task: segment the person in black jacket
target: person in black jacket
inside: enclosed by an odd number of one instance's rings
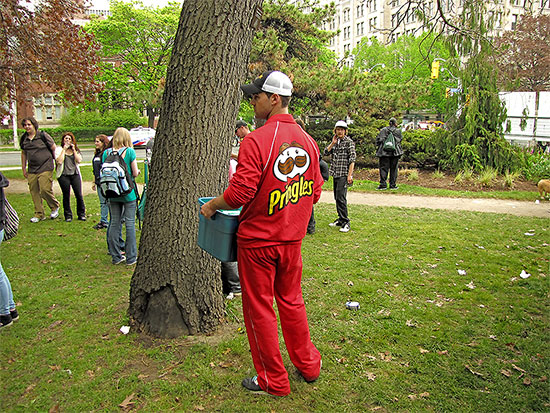
[[[391,118],[388,126],[381,129],[376,139],[377,150],[376,155],[379,159],[379,166],[380,182],[377,190],[387,190],[387,178],[389,172],[389,187],[392,191],[398,188],[396,184],[398,173],[398,164],[399,158],[404,154],[401,146],[402,136],[401,130],[397,126],[397,122],[395,118]],[[393,134],[395,141],[396,147],[394,151],[390,151],[384,150],[384,144],[390,132]]]
[[[102,164],[102,156],[104,151],[110,146],[110,142],[107,136],[103,134],[98,134],[95,139],[95,153],[92,162],[94,177],[94,183],[92,186],[92,190],[97,190],[98,197],[100,202],[100,221],[93,228],[98,230],[100,229],[107,228],[109,223],[109,219],[108,215],[109,211],[106,198],[103,195],[99,186],[100,172]]]
[[[19,317],[14,300],[10,282],[0,263],[0,329],[12,325],[13,321],[17,321]],[[6,219],[6,212],[5,208],[6,200],[4,192],[4,188],[8,186],[9,182],[5,176],[0,171],[0,245],[4,237],[4,230]]]

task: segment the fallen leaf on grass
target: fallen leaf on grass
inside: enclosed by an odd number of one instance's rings
[[[472,369],[471,368],[471,367],[467,365],[463,366],[471,373],[476,376],[481,377],[479,378],[484,378],[484,377],[481,373],[477,372]]]
[[[440,355],[448,355],[448,351],[446,350],[442,350],[444,351],[437,351],[437,354]]]
[[[426,398],[430,396],[429,392],[424,392],[417,395],[415,394],[408,395],[408,398],[411,400],[417,400],[419,398]]]
[[[529,386],[531,385],[531,381],[530,379],[526,377],[523,381],[523,383],[525,386]]]
[[[512,364],[512,368],[517,371],[522,372],[520,373],[526,374],[526,371],[523,369],[518,367],[514,364]]]
[[[374,373],[366,372],[366,376],[369,381],[375,381],[376,377],[376,375]]]
[[[197,405],[195,407],[194,405],[194,410],[200,411],[204,411],[206,409],[203,406]]]
[[[57,371],[61,370],[61,367],[57,365],[50,365],[49,368],[53,371]]]
[[[383,353],[379,353],[380,359],[384,361],[391,361],[392,357],[390,353],[387,351]]]
[[[130,401],[135,397],[135,393],[132,393],[132,394],[126,397],[124,401],[120,404],[118,406],[124,411],[128,411],[132,409],[135,405],[135,402]]]
[[[429,353],[431,351],[421,348],[419,348],[421,354]]]
[[[49,409],[49,413],[55,413],[59,412],[59,403],[53,406]]]
[[[476,288],[473,281],[472,281],[468,284],[466,284],[466,288],[467,287],[472,290]]]
[[[510,376],[511,378],[512,373],[511,371],[504,369],[503,369],[499,372],[505,376],[509,378]]]
[[[539,380],[539,382],[546,382],[547,380],[547,376],[542,376]]]
[[[466,275],[466,271],[461,269],[459,269],[457,270],[458,274],[462,276],[462,275]]]
[[[410,327],[416,327],[418,326],[417,323],[416,323],[411,320],[407,320],[406,323],[407,326]]]
[[[48,329],[51,329],[61,324],[62,324],[63,321],[62,320],[58,320],[56,321],[49,326]]]

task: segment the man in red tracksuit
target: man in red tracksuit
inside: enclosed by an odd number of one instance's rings
[[[315,381],[320,373],[321,355],[311,341],[301,286],[302,266],[301,243],[305,235],[313,204],[319,199],[323,182],[319,166],[319,150],[315,141],[298,126],[287,110],[292,92],[292,83],[286,75],[277,71],[268,71],[251,83],[240,87],[253,105],[256,118],[267,119],[265,125],[248,134],[241,143],[237,170],[224,194],[203,205],[200,212],[209,219],[217,209],[234,209],[242,206],[237,235],[239,268],[242,291],[243,313],[253,361],[258,376],[243,379],[243,386],[253,392],[264,391],[274,395],[282,396],[290,394],[289,378],[280,354],[276,315],[273,306],[273,297],[276,301],[284,339],[291,361],[306,381]]]

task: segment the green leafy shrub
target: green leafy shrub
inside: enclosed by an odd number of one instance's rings
[[[521,154],[523,159],[523,166],[521,171],[523,176],[527,179],[531,181],[536,182],[541,179],[550,179],[550,157],[548,154],[538,153],[540,152],[531,153],[525,149]]]
[[[62,127],[66,128],[85,127],[83,128],[98,127],[123,127],[130,129],[139,126],[147,126],[147,119],[138,115],[134,110],[114,110],[106,112],[104,114],[94,111],[82,111],[74,109],[70,111],[70,113],[62,117],[60,122]]]
[[[427,130],[418,130],[412,130],[403,132],[403,138],[401,144],[404,153],[402,157],[402,161],[412,163],[421,168],[423,168],[431,164],[437,164],[437,157],[432,145],[428,144],[433,137],[435,132]]]
[[[485,167],[480,173],[476,179],[476,182],[483,186],[489,186],[498,176],[498,171],[495,169],[491,167]]]
[[[74,134],[78,142],[93,142],[98,134],[105,134],[109,136],[113,134],[116,128],[114,127],[60,127],[56,128],[41,128],[39,129],[49,133],[57,144],[59,144],[62,133],[70,131]],[[0,130],[0,136],[1,144],[6,145],[13,145],[13,130]],[[18,129],[18,140],[25,131],[22,129]]]

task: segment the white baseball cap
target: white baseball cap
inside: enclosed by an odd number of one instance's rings
[[[346,129],[348,129],[348,126],[346,122],[341,120],[337,121],[334,127],[335,128],[340,127]]]
[[[243,85],[241,87],[246,96],[250,96],[257,93],[264,92],[273,93],[282,96],[291,96],[293,87],[292,83],[287,75],[279,71],[266,71],[259,77],[255,79],[252,83]]]

